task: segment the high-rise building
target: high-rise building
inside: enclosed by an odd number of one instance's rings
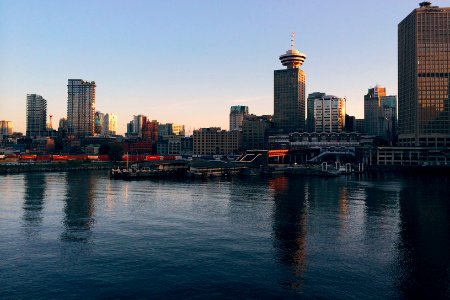
[[[279,57],[283,65],[287,67],[287,69],[274,71],[274,114],[273,119],[276,129],[286,133],[293,132],[304,131],[305,127],[305,88],[306,76],[304,72],[299,68],[303,63],[307,56],[294,48],[294,36],[292,33],[291,44],[291,49]]]
[[[146,119],[146,116],[142,115],[137,115],[133,116],[133,134],[135,134],[140,137],[142,137],[142,128],[144,123],[144,119]]]
[[[28,137],[42,137],[46,136],[47,126],[47,101],[42,96],[35,94],[27,94],[27,101],[26,108],[27,112],[26,135]]]
[[[67,114],[67,118],[69,134],[75,135],[79,137],[93,136],[95,123],[94,117],[95,111],[95,97],[96,85],[94,81],[89,82],[79,79],[68,79],[68,93]]]
[[[249,114],[248,106],[243,106],[240,105],[236,106],[231,106],[229,118],[230,124],[229,130],[231,131],[236,130],[242,131],[242,123],[244,119],[244,116]]]
[[[365,129],[365,133],[371,135],[378,135],[379,129],[378,131],[379,126],[378,125],[380,116],[381,97],[386,96],[386,89],[377,85],[373,88],[369,88],[367,95],[364,96],[364,111]]]
[[[155,120],[149,121],[145,116],[144,121],[142,128],[142,138],[145,140],[150,140],[154,142],[158,141],[158,135],[159,125],[157,121]]]
[[[267,135],[268,131],[272,126],[272,115],[266,115],[258,116],[251,114],[245,116],[243,122],[242,127],[243,145],[243,149],[247,150],[254,149],[267,149]]]
[[[117,133],[117,116],[114,114],[110,113],[106,113],[103,118],[102,131],[103,136],[107,136],[116,135]]]
[[[98,111],[95,112],[94,121],[94,133],[97,134],[103,134],[103,130],[104,114]]]
[[[397,97],[392,95],[387,97],[386,93],[386,89],[377,85],[373,88],[368,89],[368,93],[364,97],[364,117],[365,127],[364,132],[369,135],[373,135],[382,137],[388,141],[392,141],[396,134],[397,120]]]
[[[335,96],[327,95],[322,98],[314,100],[314,109],[315,131],[318,132],[342,132],[345,127],[346,103],[346,98],[339,98]]]
[[[450,37],[450,7],[443,8],[432,6],[430,2],[421,2],[419,8],[415,9],[404,19],[398,24],[398,130],[399,134],[398,141],[400,146],[450,146],[450,101],[449,97],[450,85],[450,57],[449,53]]]
[[[307,121],[306,128],[308,132],[315,132],[314,108],[314,103],[315,99],[320,99],[327,95],[326,94],[326,93],[319,92],[316,92],[309,94],[307,98]]]
[[[13,133],[13,126],[12,121],[1,120],[0,123],[0,137],[12,135]]]

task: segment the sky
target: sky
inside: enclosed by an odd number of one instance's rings
[[[48,0],[0,0],[0,119],[13,121],[14,131],[24,132],[26,125],[26,94],[41,94],[47,101],[47,113],[53,115],[53,127],[57,128],[59,119],[66,116],[68,78],[96,81],[96,111],[117,114],[120,134],[124,133],[133,115],[142,114],[160,122],[185,124],[188,132],[201,127],[221,127],[228,130],[230,105],[247,105],[252,114],[273,114],[273,70],[284,68],[278,60],[290,47],[290,34],[295,31],[295,47],[308,56],[302,68],[307,75],[306,94],[318,91],[347,98],[347,114],[363,117],[363,98],[369,88],[377,84],[386,87],[388,94],[397,95],[397,24],[422,2],[415,0],[317,0],[311,1],[265,0],[116,1],[84,0],[70,1]],[[450,1],[433,1],[433,5],[448,6]]]

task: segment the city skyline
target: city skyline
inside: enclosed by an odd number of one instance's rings
[[[119,134],[126,132],[126,124],[133,115],[144,114],[163,123],[171,122],[185,124],[188,132],[195,128],[217,126],[227,128],[229,107],[235,105],[247,105],[251,114],[273,114],[273,70],[279,69],[278,56],[289,48],[290,31],[296,32],[296,47],[308,55],[306,94],[323,90],[347,98],[348,113],[359,118],[363,117],[364,95],[368,87],[378,83],[387,88],[391,94],[397,95],[397,24],[417,6],[420,1],[408,1],[399,4],[386,1],[363,3],[356,1],[319,1],[315,3],[283,2],[245,2],[236,9],[236,2],[218,3],[177,3],[175,9],[168,10],[167,4],[135,2],[123,8],[118,1],[106,6],[100,0],[88,6],[82,0],[79,6],[68,12],[69,4],[52,2],[0,3],[0,64],[4,66],[0,72],[0,119],[12,120],[15,131],[25,132],[25,103],[27,94],[36,93],[44,96],[48,101],[47,110],[56,120],[66,116],[67,91],[66,83],[69,78],[82,78],[97,81],[96,110],[112,112],[118,116]],[[372,8],[377,14],[379,23],[367,22],[367,8]],[[36,21],[41,10],[46,20]],[[445,1],[433,1],[433,5],[444,6]],[[289,5],[293,8],[286,15],[284,7]],[[120,23],[115,21],[119,15],[123,17]]]

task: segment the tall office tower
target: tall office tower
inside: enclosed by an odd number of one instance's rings
[[[9,121],[3,120],[1,121],[0,122],[0,137],[4,136],[8,136],[13,134],[13,126],[12,121]]]
[[[398,118],[399,146],[450,146],[450,101],[449,97],[450,85],[449,79],[450,75],[450,57],[449,53],[450,37],[450,7],[442,8],[431,6],[431,2],[421,2],[420,8],[414,9],[398,26]]]
[[[92,136],[94,133],[95,95],[96,85],[94,81],[89,82],[79,79],[68,79],[68,93],[67,116],[69,134],[75,135],[81,137]]]
[[[380,112],[381,102],[381,97],[386,97],[386,89],[377,85],[373,88],[369,88],[367,95],[364,96],[364,111],[365,129],[365,133],[369,135],[379,135],[379,118],[381,118]]]
[[[97,134],[103,134],[103,130],[104,116],[106,116],[102,113],[98,111],[96,111],[94,117],[94,133]]]
[[[319,92],[316,92],[309,94],[307,98],[307,124],[306,128],[308,132],[315,132],[314,108],[314,103],[315,99],[320,99],[326,96],[326,93]]]
[[[103,118],[102,131],[103,136],[107,136],[116,135],[117,133],[117,116],[114,114],[110,113],[106,113]]]
[[[146,116],[142,115],[137,115],[133,116],[133,134],[135,134],[140,137],[142,137],[142,129],[144,122],[145,120],[146,122]]]
[[[318,132],[342,132],[345,127],[346,103],[346,99],[328,95],[324,97],[319,99],[315,99],[314,104],[314,109],[315,131]]]
[[[229,118],[230,125],[229,129],[230,131],[237,130],[242,131],[242,124],[244,117],[244,116],[249,114],[248,106],[243,106],[240,105],[236,106],[231,106]]]
[[[274,114],[273,119],[276,129],[285,133],[294,132],[300,132],[305,130],[305,86],[306,76],[304,72],[299,68],[303,63],[307,56],[294,48],[294,35],[292,32],[291,43],[291,49],[279,57],[282,64],[287,67],[287,69],[274,71]]]
[[[41,137],[46,136],[47,105],[47,101],[41,96],[36,94],[27,94],[27,102],[26,107],[27,111],[26,134],[27,137]]]
[[[392,142],[397,134],[397,96],[392,95],[381,97],[380,102],[381,116],[379,124],[379,135],[385,139]]]

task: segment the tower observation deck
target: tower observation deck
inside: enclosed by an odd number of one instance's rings
[[[293,32],[291,35],[291,49],[289,50],[284,54],[279,57],[281,63],[289,69],[295,69],[300,67],[304,62],[306,58],[306,55],[295,49],[294,44],[294,38],[295,34]]]

